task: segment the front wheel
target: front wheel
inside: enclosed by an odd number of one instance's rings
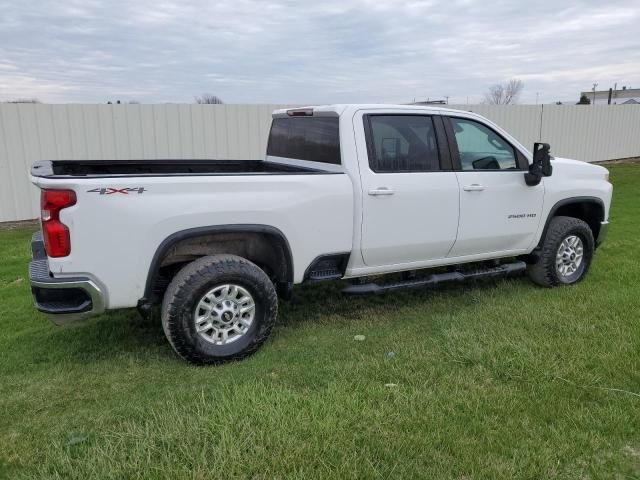
[[[573,284],[582,280],[588,271],[593,256],[595,244],[592,232],[588,224],[580,219],[569,217],[559,216],[552,219],[543,242],[538,262],[527,267],[527,273],[533,282],[544,287],[551,287],[566,284]]]
[[[274,285],[264,271],[248,260],[232,255],[214,255],[200,258],[187,265],[174,277],[165,294],[162,306],[162,323],[165,334],[176,353],[189,362],[199,364],[218,363],[242,358],[255,352],[267,338],[277,318],[277,298]]]

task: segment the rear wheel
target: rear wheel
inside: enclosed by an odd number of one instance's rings
[[[166,291],[162,307],[162,323],[165,334],[176,353],[191,363],[205,364],[240,359],[255,352],[267,338],[277,317],[277,298],[274,286],[263,270],[247,260],[233,255],[215,255],[201,258],[184,267],[174,278]]]
[[[527,272],[532,281],[540,286],[551,287],[566,284],[573,284],[582,280],[586,274],[590,265],[594,250],[594,241],[591,229],[584,221],[571,217],[558,216],[551,220],[543,243],[538,261],[527,267]]]

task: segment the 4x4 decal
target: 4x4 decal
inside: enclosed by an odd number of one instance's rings
[[[105,187],[97,188],[86,191],[89,193],[97,193],[101,195],[122,194],[128,195],[130,193],[136,193],[141,194],[147,190],[143,187],[132,187],[134,188],[128,187],[123,188]]]

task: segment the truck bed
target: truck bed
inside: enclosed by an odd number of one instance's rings
[[[31,174],[36,177],[53,178],[96,177],[150,176],[233,175],[263,175],[312,174],[322,174],[339,173],[329,171],[260,160],[99,160],[83,161],[56,160],[33,163]]]

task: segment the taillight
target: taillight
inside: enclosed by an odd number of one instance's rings
[[[51,190],[43,189],[41,192],[41,215],[43,235],[45,247],[48,256],[53,257],[63,257],[69,255],[71,250],[70,237],[68,227],[61,222],[59,218],[59,214],[62,209],[72,206],[76,203],[76,195],[74,191],[70,190]]]

